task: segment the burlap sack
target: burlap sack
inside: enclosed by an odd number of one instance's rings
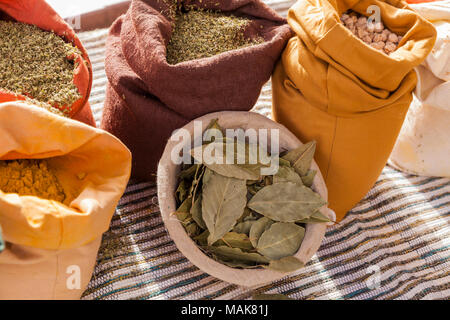
[[[119,138],[129,147],[133,154],[133,177],[145,180],[154,180],[157,164],[167,140],[175,129],[202,115],[215,111],[226,110],[250,110],[256,102],[262,87],[269,79],[275,63],[292,33],[284,20],[260,0],[198,1],[180,1],[180,3],[251,17],[252,21],[244,33],[249,37],[262,36],[266,41],[262,44],[223,53],[212,57],[185,62],[175,65],[169,65],[166,60],[166,45],[170,39],[172,18],[167,15],[167,5],[165,1],[151,0],[133,0],[127,13],[116,21],[111,28],[107,43],[106,72],[109,80],[101,127]]]
[[[176,210],[175,192],[178,182],[177,176],[181,168],[172,161],[172,151],[179,148],[179,141],[177,139],[168,141],[158,167],[158,197],[162,218],[169,233],[180,251],[194,264],[203,271],[224,281],[242,286],[251,287],[259,286],[283,278],[286,274],[270,270],[261,269],[257,270],[231,268],[216,261],[205,255],[188,235],[178,219],[173,214]],[[194,120],[201,123],[204,130],[212,120],[217,119],[222,128],[233,129],[254,129],[257,133],[259,129],[278,130],[280,151],[291,150],[303,145],[296,137],[283,126],[259,114],[251,112],[216,112]],[[327,225],[323,223],[306,224],[306,232],[301,246],[295,256],[306,264],[318,250],[324,237]],[[312,188],[321,195],[323,199],[327,200],[327,189],[317,164],[313,161],[311,169],[317,171]],[[333,211],[324,206],[319,210],[333,221],[337,218]],[[189,132],[194,138],[194,121],[182,127]]]
[[[433,50],[424,62],[416,68],[418,79],[414,100],[409,110],[398,139],[390,157],[390,164],[399,169],[410,173],[431,176],[441,176],[450,177],[450,55],[450,0],[414,5],[410,6],[432,23],[437,31],[437,40]]]
[[[419,65],[430,52],[435,42],[436,32],[433,26],[409,7],[405,2],[394,0],[322,0],[316,1],[300,0],[289,11],[288,22],[297,34],[289,42],[273,74],[273,113],[275,120],[283,124],[302,141],[316,140],[318,144],[315,158],[324,176],[328,188],[330,206],[336,213],[339,220],[365,196],[379,176],[389,157],[409,106],[417,79],[413,68]],[[359,39],[339,21],[342,13],[350,9],[365,15],[369,5],[379,6],[383,23],[392,31],[403,36],[398,49],[389,56],[369,46]]]
[[[17,194],[0,192],[0,221],[6,246],[5,250],[0,254],[0,299],[54,299],[79,298],[86,286],[91,276],[102,234],[108,229],[111,218],[128,182],[131,169],[131,155],[128,149],[116,138],[106,132],[67,118],[53,114],[39,107],[29,105],[22,102],[0,103],[0,160],[49,158],[48,162],[67,194],[64,204],[32,196],[21,196]],[[74,280],[70,276],[74,266],[80,270],[79,281]],[[67,285],[73,280],[78,289]]]
[[[95,127],[95,123],[88,100],[90,95],[93,79],[91,62],[84,47],[72,28],[47,4],[45,0],[0,0],[0,20],[11,20],[34,25],[45,31],[51,31],[63,38],[66,42],[70,42],[81,51],[82,57],[77,55],[69,58],[79,64],[74,73],[73,82],[78,89],[81,96],[80,100],[75,101],[71,107],[70,117]],[[5,91],[0,88],[0,103],[9,101],[24,100],[25,96],[15,95]]]

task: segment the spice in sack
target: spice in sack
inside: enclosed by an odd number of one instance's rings
[[[174,30],[167,48],[167,62],[173,65],[181,62],[209,57],[225,52],[250,46],[265,42],[262,38],[248,39],[244,36],[244,31],[250,21],[249,19],[232,15],[228,15],[218,12],[212,12],[201,10],[194,10],[184,13],[178,11],[175,21]]]
[[[353,11],[349,11],[351,12],[345,13],[340,17],[342,22],[353,34],[366,43],[376,49],[383,52],[388,55],[396,50],[400,41],[401,41],[402,37],[385,28],[382,22],[369,22],[366,17]]]
[[[45,199],[63,202],[66,197],[65,193],[57,178],[50,168],[46,160],[14,160],[10,161],[0,161],[0,190],[5,193],[16,193],[22,196],[36,196]]]
[[[51,110],[56,108],[66,115],[70,114],[70,106],[81,97],[78,89],[73,82],[75,70],[77,66],[71,59],[75,54],[81,55],[81,51],[54,33],[42,30],[35,26],[18,22],[0,21],[0,88],[29,98],[31,102]]]
[[[316,172],[310,169],[315,151],[316,142],[311,142],[284,154],[279,159],[280,168],[275,175],[261,175],[261,168],[266,166],[258,160],[256,164],[249,163],[248,159],[252,159],[251,150],[259,150],[259,146],[246,143],[243,147],[241,142],[233,142],[226,140],[217,140],[191,150],[191,155],[196,159],[205,149],[212,150],[223,149],[225,158],[228,150],[227,143],[234,143],[234,159],[246,159],[244,164],[206,164],[198,163],[184,169],[179,175],[179,184],[175,194],[178,208],[175,214],[181,222],[187,233],[207,255],[219,262],[234,268],[255,268],[262,267],[284,272],[292,272],[302,267],[303,263],[294,256],[298,251],[304,238],[306,223],[327,223],[331,220],[319,211],[327,202],[311,188]],[[215,119],[208,128],[222,130]],[[246,150],[246,154],[242,155],[236,150]]]

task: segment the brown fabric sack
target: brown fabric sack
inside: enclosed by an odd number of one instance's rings
[[[169,6],[163,0],[133,0],[127,13],[119,18],[113,25],[107,42],[106,71],[109,81],[101,127],[113,134],[126,144],[133,154],[133,164],[132,177],[144,180],[155,180],[156,168],[166,142],[174,130],[194,119],[208,113],[225,110],[238,111],[249,111],[257,101],[261,88],[270,78],[273,68],[288,40],[292,34],[285,20],[260,0],[200,1],[179,1],[179,5],[194,5],[200,8],[218,10],[227,13],[246,16],[252,20],[244,33],[248,38],[264,37],[265,43],[227,52],[211,57],[170,65],[166,62],[166,46],[170,39],[172,29],[171,24],[173,20],[168,13]]]

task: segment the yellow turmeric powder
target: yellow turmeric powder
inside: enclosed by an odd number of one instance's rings
[[[11,161],[0,161],[0,190],[6,193],[16,193],[25,196],[36,196],[44,199],[53,200],[61,202],[65,201],[66,195],[60,183],[54,173],[49,168],[47,160],[13,160]]]

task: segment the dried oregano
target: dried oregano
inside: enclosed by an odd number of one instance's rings
[[[191,10],[187,12],[178,11],[175,20],[174,29],[169,43],[167,47],[167,62],[170,64],[175,64],[186,61],[209,57],[228,51],[255,45],[263,42],[263,38],[249,39],[244,36],[244,31],[250,22],[250,20],[246,18],[229,15],[219,12],[212,12],[201,10]]]
[[[315,141],[288,152],[279,159],[280,168],[277,174],[272,176],[261,175],[261,168],[267,165],[259,163],[222,164],[198,163],[186,168],[178,175],[179,183],[175,196],[179,207],[175,213],[185,228],[187,233],[207,255],[228,266],[236,268],[267,268],[282,272],[291,272],[303,266],[303,262],[294,257],[301,245],[305,232],[305,223],[325,223],[331,221],[318,210],[327,203],[320,196],[310,188],[316,171],[310,169],[315,149]],[[212,141],[191,150],[191,155],[196,156],[205,150],[223,150],[224,157],[228,151],[224,144],[232,143],[236,154],[242,144],[226,138]],[[245,141],[244,154],[246,161],[252,150],[259,150],[259,146],[255,149]],[[214,129],[223,132],[216,119],[211,122],[207,129]],[[234,154],[234,159],[241,159],[242,155]],[[207,131],[203,137],[209,137]]]
[[[0,88],[13,93],[26,96],[31,102],[49,109],[58,108],[65,114],[70,113],[70,106],[81,97],[77,87],[73,84],[74,72],[77,66],[71,58],[76,54],[81,54],[78,48],[66,42],[60,37],[52,32],[42,30],[35,26],[18,22],[0,21]]]

